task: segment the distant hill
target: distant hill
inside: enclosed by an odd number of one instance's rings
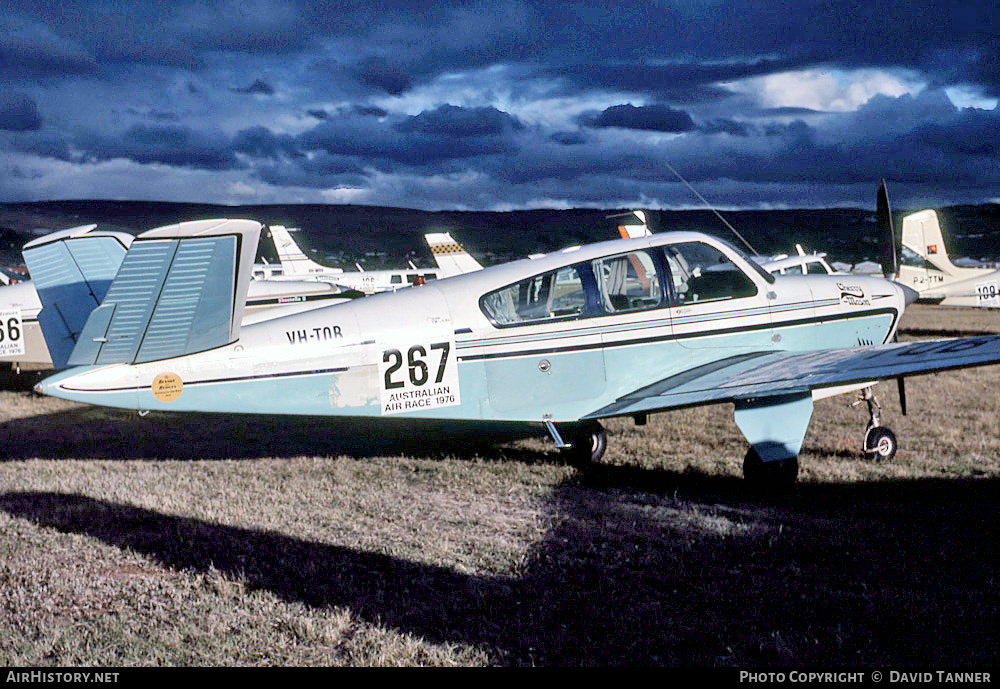
[[[422,266],[434,265],[422,235],[427,232],[449,232],[487,265],[567,246],[612,238],[617,222],[606,217],[629,209],[530,210],[506,212],[426,211],[400,208],[347,205],[264,205],[244,206],[128,201],[57,201],[0,204],[0,264],[21,265],[20,245],[49,231],[90,223],[135,234],[151,228],[182,221],[217,217],[244,218],[302,228],[296,239],[320,262],[352,268],[357,261],[367,268],[399,266],[409,259]],[[724,217],[763,255],[794,251],[795,242],[808,249],[826,251],[832,260],[850,263],[878,259],[878,248],[874,209],[805,209],[725,212]],[[953,257],[1000,259],[1000,205],[951,206],[938,209]],[[710,233],[740,243],[709,210],[677,211],[648,211],[650,228],[656,232],[686,229]],[[274,261],[273,246],[263,245],[263,255]],[[898,221],[908,211],[894,213]]]

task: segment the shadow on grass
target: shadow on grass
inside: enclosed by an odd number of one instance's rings
[[[313,456],[372,457],[405,454],[434,457],[475,455],[538,462],[546,455],[497,446],[502,443],[545,433],[539,425],[491,423],[473,424],[387,418],[335,418],[251,415],[151,413],[143,417],[133,412],[88,407],[10,420],[0,425],[5,438],[0,459],[174,459],[189,460]]]
[[[697,474],[604,467],[557,487],[549,504],[551,528],[516,576],[472,576],[452,569],[260,531],[189,519],[78,495],[47,493],[0,494],[0,510],[46,527],[87,536],[143,554],[165,566],[196,572],[217,571],[290,601],[318,607],[345,606],[353,615],[437,642],[476,644],[492,652],[497,663],[560,665],[871,665],[970,666],[996,663],[998,643],[997,523],[1000,483],[994,480],[918,480],[859,485],[803,485],[778,499],[747,498],[734,481]]]

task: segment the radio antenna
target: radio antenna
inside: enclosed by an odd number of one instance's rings
[[[744,237],[696,190],[667,162],[663,161],[670,171],[698,198],[703,202],[705,206],[715,214],[719,219],[739,240],[743,242],[754,255],[760,255]]]

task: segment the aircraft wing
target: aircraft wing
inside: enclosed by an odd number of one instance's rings
[[[759,352],[737,355],[682,372],[630,393],[584,417],[590,419],[636,414],[696,405],[806,392],[816,389],[1000,362],[1000,335],[885,344],[876,346],[803,352]]]

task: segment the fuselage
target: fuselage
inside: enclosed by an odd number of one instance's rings
[[[986,307],[999,308],[1000,302],[1000,271],[981,268],[952,268],[947,272],[931,267],[914,267],[903,265],[899,270],[897,281],[917,291],[921,301],[942,304],[946,306]]]
[[[148,363],[79,367],[42,382],[45,393],[85,402],[132,409],[354,416],[394,415],[446,419],[516,421],[574,421],[624,395],[673,375],[748,352],[803,351],[882,344],[892,338],[905,304],[902,288],[881,278],[857,276],[770,276],[725,242],[706,235],[682,232],[619,240],[568,249],[406,289],[242,326],[237,341],[212,350]]]

